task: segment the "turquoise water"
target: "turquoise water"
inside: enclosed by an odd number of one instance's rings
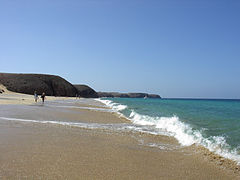
[[[218,154],[224,157],[240,162],[240,100],[206,100],[184,99],[140,99],[118,98],[103,98],[101,101],[125,116],[135,124],[149,127],[149,129],[154,129],[154,134],[164,134],[175,137],[183,146],[189,146],[193,144],[201,145]]]
[[[61,101],[47,101],[44,105],[40,104],[28,105],[0,105],[0,125],[6,121],[28,123],[56,124],[64,126],[77,127],[91,129],[104,129],[112,131],[127,132],[139,132],[148,133],[156,136],[161,135],[172,136],[183,146],[200,145],[221,156],[235,161],[240,165],[240,100],[205,100],[183,99],[140,99],[118,98],[103,98],[101,99],[95,99],[102,102],[97,104],[95,100],[87,99]],[[130,120],[129,122],[109,124],[103,123],[92,123],[81,121],[81,112],[75,110],[80,109],[95,111],[110,112],[116,112]],[[97,107],[85,107],[84,104],[93,105]],[[67,113],[63,116],[59,116],[58,113]],[[112,109],[104,108],[102,103]],[[71,118],[74,113],[78,119]],[[72,116],[67,116],[68,112]]]

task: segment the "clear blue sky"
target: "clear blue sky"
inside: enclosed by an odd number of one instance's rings
[[[240,98],[240,0],[128,0],[16,0],[0,0],[0,72],[29,73],[45,73],[59,75],[73,83],[88,84],[96,90],[101,91],[139,92],[157,93],[164,97],[230,98]]]

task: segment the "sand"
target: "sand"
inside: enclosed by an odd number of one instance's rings
[[[4,92],[2,93],[0,93],[0,104],[23,104],[27,105],[32,104],[36,101],[34,101],[34,96],[32,95],[25,94],[12,92],[7,90],[6,87],[1,84],[0,85],[0,90],[4,90]],[[57,100],[72,99],[74,98],[64,97],[60,97],[46,96],[46,100],[50,101]],[[41,99],[39,95],[38,103],[39,102],[41,102]]]
[[[225,160],[212,154],[201,147],[182,147],[177,143],[175,139],[165,136],[154,136],[142,133],[119,131],[114,131],[110,129],[93,129],[67,126],[56,124],[26,123],[25,122],[5,121],[0,119],[0,179],[240,179],[239,172],[233,162]],[[92,110],[71,108],[62,110],[45,105],[40,107],[33,102],[33,96],[31,96],[8,92],[0,95],[0,109],[9,108],[16,112],[20,118],[36,119],[40,121],[47,118],[52,119],[59,119],[71,122],[111,124],[124,123],[129,123],[125,118],[119,118],[116,114],[108,112],[100,112]],[[89,105],[90,100],[81,100],[81,107],[98,107],[97,104]],[[157,144],[165,144],[165,149],[149,146],[154,143]],[[22,106],[26,107],[19,113]],[[26,113],[29,107],[32,111]],[[63,98],[60,100],[66,100],[69,98]],[[58,100],[58,98],[53,98],[53,100]],[[22,99],[26,99],[23,104]],[[19,105],[9,105],[11,104],[21,104]],[[39,108],[39,111],[33,111]],[[49,97],[46,101],[50,101]]]

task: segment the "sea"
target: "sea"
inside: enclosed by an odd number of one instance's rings
[[[155,99],[145,98],[147,99],[139,98],[102,98],[97,100],[103,103],[121,116],[127,118],[132,124],[136,125],[135,130],[154,135],[162,135],[174,137],[182,146],[187,146],[198,145],[207,148],[208,150],[225,158],[230,159],[240,164],[240,100],[202,99]]]
[[[173,137],[178,141],[180,147],[197,146],[202,146],[210,151],[223,157],[235,161],[240,166],[240,100],[201,99],[172,99],[128,98],[100,98],[96,99],[76,99],[66,100],[46,101],[43,105],[41,102],[31,105],[0,105],[0,126],[5,126],[7,122],[12,123],[16,122],[24,124],[27,123],[68,126],[90,129],[102,129],[113,132],[128,132],[132,133],[139,132],[149,134],[156,136],[160,135]],[[82,118],[83,113],[79,112],[78,109],[82,109],[88,111],[95,111],[115,113],[129,120],[121,123],[101,123],[97,121],[97,116],[94,123],[84,121]],[[152,147],[154,144],[150,144]]]

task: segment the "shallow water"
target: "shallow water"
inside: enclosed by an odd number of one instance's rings
[[[193,144],[198,144],[203,146],[213,152],[222,156],[233,160],[240,163],[240,100],[209,100],[187,99],[140,99],[118,98],[103,98],[98,101],[103,102],[106,106],[110,107],[114,110],[123,115],[135,124],[145,127],[146,131],[155,134],[163,134],[174,137],[184,146],[189,146]]]
[[[45,104],[39,103],[31,105],[0,105],[0,125],[4,122],[15,123],[13,122],[55,125],[91,129],[97,129],[118,132],[141,132],[153,135],[164,135],[174,137],[183,146],[190,146],[194,144],[198,144],[203,146],[211,151],[224,157],[240,163],[240,155],[239,151],[240,147],[240,101],[230,100],[202,100],[156,99],[134,99],[114,98],[93,100],[89,99],[54,101],[47,101]],[[117,112],[119,115],[127,118],[129,122],[110,123],[106,121],[99,122],[95,114],[93,122],[89,121],[89,117],[84,116],[87,111],[104,112]],[[155,147],[159,146],[153,142],[147,146]],[[163,146],[168,148],[169,145]]]

